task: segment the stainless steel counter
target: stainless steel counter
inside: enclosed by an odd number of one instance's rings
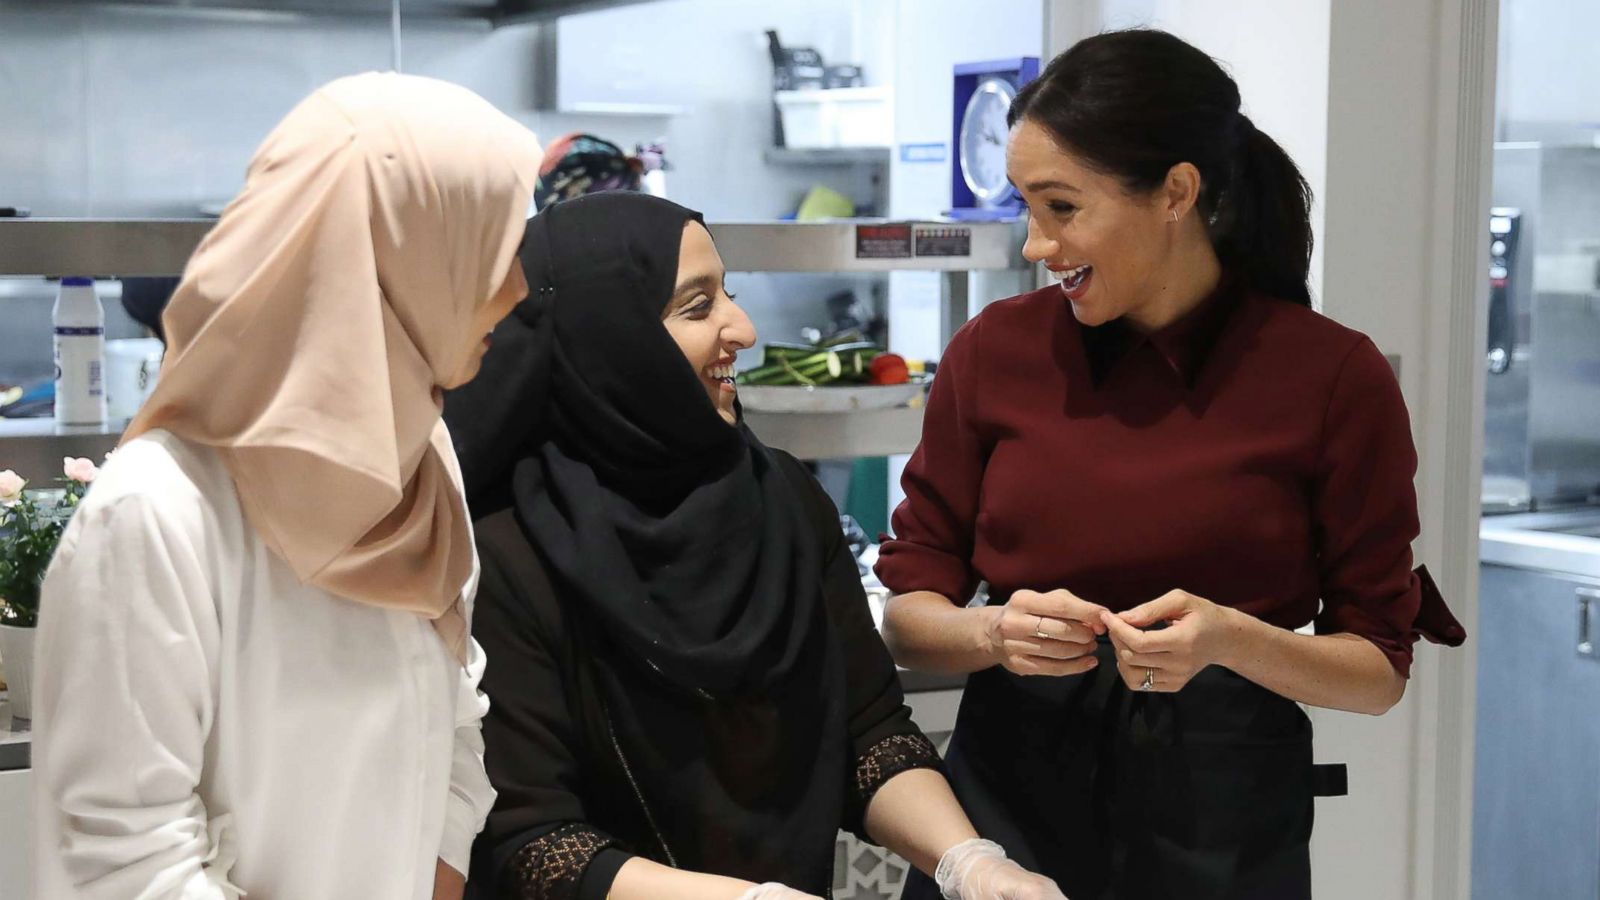
[[[52,418],[0,419],[0,470],[12,469],[36,487],[52,486],[62,474],[62,459],[67,456],[89,458],[98,464],[105,454],[115,448],[128,421],[117,420],[102,426],[61,426]]]
[[[1600,867],[1595,866],[1595,848],[1600,845],[1600,721],[1591,712],[1600,706],[1600,515],[1600,508],[1587,508],[1487,517],[1482,522],[1477,647],[1472,886],[1475,897],[1600,897]],[[1514,777],[1532,771],[1534,778]]]
[[[1480,524],[1481,561],[1485,563],[1517,568],[1600,578],[1600,506],[1565,510],[1487,517]]]
[[[31,731],[30,724],[25,720],[15,720],[10,717],[9,702],[0,700],[0,772],[30,768],[31,759]]]

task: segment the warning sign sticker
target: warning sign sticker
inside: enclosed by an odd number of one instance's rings
[[[898,259],[911,258],[914,254],[913,250],[912,227],[908,224],[864,224],[856,226],[856,259]]]
[[[914,240],[914,252],[917,257],[961,257],[970,256],[972,252],[972,231],[970,227],[959,226],[916,228]]]

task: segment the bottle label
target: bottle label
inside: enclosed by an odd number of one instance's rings
[[[82,425],[104,422],[106,416],[106,400],[104,378],[104,326],[63,326],[54,327],[57,377],[55,404],[55,418],[63,424]]]

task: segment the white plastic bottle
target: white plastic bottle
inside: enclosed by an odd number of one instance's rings
[[[104,336],[104,311],[90,277],[63,277],[61,281],[53,314],[56,373],[55,413],[58,423],[70,425],[93,425],[106,423],[107,409],[104,382],[105,357]]]

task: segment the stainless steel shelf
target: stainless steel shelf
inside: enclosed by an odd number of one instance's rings
[[[1021,221],[987,222],[905,221],[851,219],[826,222],[760,222],[714,223],[709,226],[728,270],[755,272],[826,272],[1007,270],[1026,267],[1020,252],[1027,233]]]
[[[835,413],[764,413],[746,410],[745,420],[753,432],[769,446],[785,450],[802,459],[817,459],[885,456],[909,453],[915,449],[921,437],[923,411],[922,407],[903,407],[893,409]]]
[[[831,166],[866,164],[887,165],[891,159],[891,149],[887,147],[856,147],[807,149],[774,147],[765,150],[763,156],[766,163],[778,165]]]
[[[902,222],[855,219],[813,223],[779,222],[714,223],[710,226],[726,265],[732,271],[769,272],[939,271],[1004,270],[1025,267],[1020,253],[1026,230],[1022,222]],[[126,220],[44,219],[0,219],[0,275],[55,276],[155,276],[180,274],[196,246],[215,223],[214,219]]]
[[[83,8],[158,14],[166,12],[192,17],[235,17],[251,21],[308,18],[352,18],[360,20],[387,18],[391,13],[391,0],[0,0],[0,9],[11,8],[25,9],[68,5]],[[641,3],[647,0],[403,0],[403,14],[407,21],[420,19],[474,21],[496,26],[532,22],[546,22],[563,16]]]
[[[104,436],[118,437],[124,431],[130,420],[112,420],[100,425],[60,425],[51,417],[0,419],[0,440],[29,438],[38,439],[71,439]]]
[[[210,219],[92,220],[88,219],[0,219],[0,275],[63,276],[164,276],[181,274],[190,255],[216,221]]]
[[[675,117],[689,114],[692,110],[688,106],[664,104],[589,102],[575,102],[549,111],[561,114],[576,115],[628,117]]]
[[[943,272],[945,281],[945,339],[968,317],[968,271],[1023,269],[1021,247],[1026,235],[1023,222],[886,221],[857,219],[815,223],[763,222],[714,223],[710,227],[729,270],[751,272],[873,272],[915,270]],[[47,276],[140,276],[181,274],[195,247],[215,223],[212,219],[144,220],[0,219],[0,275]],[[922,411],[918,408],[835,414],[750,414],[751,427],[768,443],[809,459],[891,455],[912,452],[920,438]],[[56,429],[50,420],[26,424],[0,423],[0,443],[4,443],[5,465],[30,478],[54,478],[62,455],[99,457],[118,439],[111,428],[85,431]]]

